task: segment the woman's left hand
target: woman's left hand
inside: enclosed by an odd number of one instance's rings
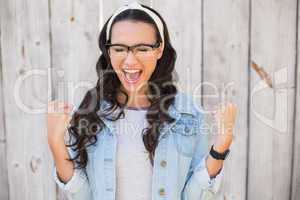
[[[231,103],[227,103],[226,105],[222,105],[216,114],[218,126],[218,133],[215,139],[214,148],[215,150],[219,152],[223,152],[228,149],[229,149],[233,139],[233,131],[235,123],[236,115],[237,111],[237,107],[235,104]]]

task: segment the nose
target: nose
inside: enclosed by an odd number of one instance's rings
[[[127,56],[124,60],[124,64],[128,65],[132,65],[137,63],[137,60],[135,56],[132,51],[128,51]]]

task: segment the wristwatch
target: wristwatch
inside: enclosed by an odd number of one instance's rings
[[[213,149],[213,145],[212,145],[209,153],[214,159],[221,160],[225,160],[228,155],[230,151],[228,148],[224,153],[220,153],[216,151]]]

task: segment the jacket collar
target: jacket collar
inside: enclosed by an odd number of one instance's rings
[[[164,133],[165,131],[164,129],[168,129],[174,124],[178,121],[181,116],[181,114],[189,114],[195,116],[197,116],[197,109],[191,96],[188,95],[182,92],[178,91],[175,97],[175,99],[174,103],[170,106],[168,111],[170,116],[176,120],[168,126],[164,126],[162,131],[161,133]],[[100,103],[100,108],[97,112],[98,116],[102,119],[105,125],[110,129],[113,134],[116,130],[113,121],[110,120],[103,117],[101,117],[100,113],[101,113],[110,107],[111,105],[110,103],[104,100]],[[112,117],[117,116],[120,111],[121,110],[117,109],[112,113],[111,112]]]
[[[170,111],[171,112],[173,108],[175,110],[176,110],[175,112],[183,114],[182,113],[193,115],[196,116],[197,114],[197,107],[194,102],[191,96],[185,93],[181,92],[177,92],[176,97],[175,95],[175,100],[174,105],[169,106],[172,108]],[[172,113],[169,114],[172,115]]]

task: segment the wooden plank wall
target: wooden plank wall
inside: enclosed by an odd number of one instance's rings
[[[222,191],[223,199],[237,200],[242,199],[246,199],[247,181],[247,138],[248,134],[247,130],[248,94],[248,57],[249,7],[249,1],[242,0],[234,1],[220,1],[214,0],[210,1],[204,1],[203,6],[203,83],[208,83],[203,86],[203,98],[204,108],[213,108],[212,106],[221,101],[226,101],[222,97],[226,91],[229,100],[237,104],[239,109],[237,125],[234,140],[232,146],[232,155],[227,161],[225,166],[226,170]],[[206,95],[215,94],[222,98],[206,98]],[[215,90],[219,93],[214,92]]]
[[[178,0],[141,0],[140,2],[156,9],[164,18],[168,26],[172,43],[178,54],[176,69],[179,76],[178,88],[195,96],[195,101],[205,109],[212,109],[220,100],[219,94],[228,86],[227,95],[239,108],[238,119],[231,154],[225,164],[225,174],[218,200],[271,200],[275,199],[298,200],[300,195],[300,106],[299,34],[299,0],[271,1],[231,0],[195,0],[184,3]],[[4,200],[67,199],[55,185],[52,179],[52,171],[53,161],[47,146],[45,116],[43,109],[48,100],[53,99],[66,100],[78,106],[85,92],[94,85],[97,77],[95,67],[99,54],[97,41],[99,32],[103,24],[118,7],[133,0],[115,0],[111,1],[93,0],[87,2],[74,0],[59,1],[59,0],[8,1],[0,0],[1,25],[0,30],[0,199]],[[253,61],[263,67],[271,76],[275,88],[269,88],[250,67]],[[28,76],[33,72],[37,75],[20,82],[21,78]],[[16,97],[14,92],[19,83],[20,97]],[[39,108],[38,113],[30,113],[33,108]],[[28,107],[20,107],[20,102],[24,103]]]
[[[300,69],[299,64],[300,62],[299,57],[300,59],[299,47],[300,43],[299,36],[300,31],[299,20],[300,15],[299,17],[300,10],[299,1],[297,3],[297,31],[297,39],[296,43],[297,45],[296,54],[297,52],[296,63],[294,72],[295,79],[294,77],[295,83],[293,86],[295,86],[295,95],[294,100],[295,98],[294,120],[293,149],[293,170],[291,174],[292,178],[291,199],[294,200],[298,199],[300,195],[300,134],[299,136],[300,130],[300,79],[299,81],[300,73]]]
[[[18,1],[6,1],[1,3],[1,45],[2,67],[2,88],[3,100],[5,119],[6,150],[9,193],[9,199],[13,200],[20,199],[55,199],[55,186],[49,173],[52,167],[49,151],[47,146],[46,125],[45,117],[42,111],[44,105],[47,101],[47,74],[45,73],[50,66],[50,50],[48,0],[36,1]]]
[[[0,189],[0,199],[9,199],[8,183],[7,170],[7,166],[6,159],[7,161],[6,152],[6,148],[5,121],[4,104],[3,99],[4,101],[3,90],[3,77],[2,69],[1,40],[0,41]],[[2,7],[0,4],[0,13],[2,13]],[[0,39],[1,37],[1,26],[0,28]]]
[[[274,85],[273,89],[266,87],[255,92],[256,88],[260,83],[256,74],[251,73],[251,85],[252,97],[250,114],[249,137],[248,193],[248,199],[290,199],[292,161],[293,129],[294,93],[294,82],[296,46],[296,36],[297,2],[293,0],[282,1],[253,1],[251,8],[251,32],[250,36],[251,54],[251,61],[258,63],[266,69],[266,71],[272,73]],[[258,184],[264,187],[258,187]]]

